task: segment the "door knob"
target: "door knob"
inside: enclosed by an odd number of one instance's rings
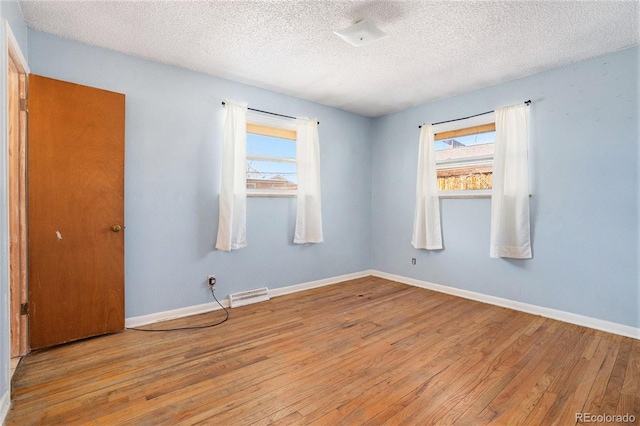
[[[120,232],[122,229],[122,227],[123,226],[115,224],[117,225],[113,225],[111,228],[113,232]]]

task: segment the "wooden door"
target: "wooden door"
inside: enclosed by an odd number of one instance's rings
[[[29,324],[30,347],[37,349],[88,337],[122,330],[124,326],[124,141],[125,95],[34,75],[29,75],[28,171],[28,208]]]

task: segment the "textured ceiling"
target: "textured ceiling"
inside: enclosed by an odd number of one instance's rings
[[[145,58],[186,68],[280,92],[372,117],[383,115],[415,105],[484,87],[635,45],[640,43],[640,21],[639,2],[584,1],[532,2],[499,1],[485,2],[451,1],[352,1],[319,0],[315,1],[210,1],[206,2],[24,1],[19,2],[29,27],[63,37]],[[332,32],[344,28],[366,17],[389,35],[385,39],[357,48],[346,43]]]

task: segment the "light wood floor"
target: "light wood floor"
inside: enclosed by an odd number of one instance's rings
[[[21,359],[21,357],[15,357],[10,359],[10,377],[13,377],[13,373],[14,374]]]
[[[233,310],[228,322],[218,327],[196,331],[161,333],[127,331],[32,353],[22,361],[13,379],[12,408],[7,418],[7,425],[52,424],[150,425],[167,424],[287,424],[300,425],[441,424],[562,425],[575,424],[575,413],[640,415],[640,341],[370,277],[286,296]],[[221,310],[209,314],[173,321],[173,325],[210,322],[224,317]]]

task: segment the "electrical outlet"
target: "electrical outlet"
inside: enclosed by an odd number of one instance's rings
[[[411,260],[411,264],[414,265],[416,265],[416,258],[412,258]]]
[[[212,288],[215,288],[216,280],[215,275],[208,275],[207,277],[207,281],[208,285]]]

